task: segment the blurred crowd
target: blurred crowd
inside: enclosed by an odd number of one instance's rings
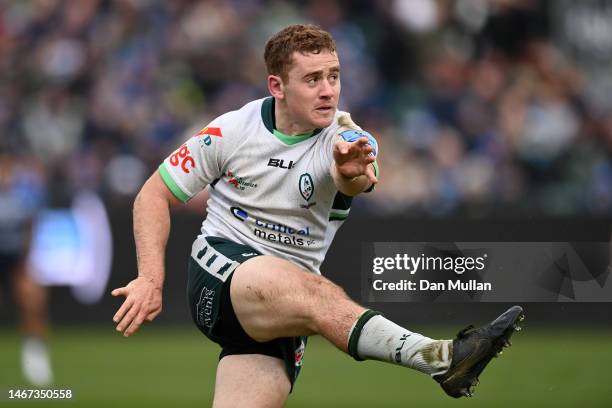
[[[485,0],[380,0],[376,1],[172,0],[37,0],[0,2],[0,148],[28,161],[35,160],[45,167],[50,196],[68,196],[79,189],[94,189],[111,205],[129,204],[146,178],[170,151],[216,116],[267,94],[263,50],[267,38],[287,24],[312,21],[331,32],[337,42],[342,68],[341,108],[351,112],[356,122],[376,135],[380,145],[381,181],[376,191],[354,204],[381,215],[426,215],[519,213],[541,215],[609,215],[612,208],[612,86],[609,73],[612,62],[600,56],[593,45],[596,25],[588,22],[612,9],[598,10],[580,20],[567,18],[570,1]],[[566,33],[585,32],[579,39],[568,37]],[[589,45],[595,50],[589,54],[577,52]],[[590,30],[573,29],[581,24]]]

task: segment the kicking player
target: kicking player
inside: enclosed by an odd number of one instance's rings
[[[371,190],[378,181],[377,144],[373,137],[352,122],[348,113],[337,110],[340,88],[340,66],[333,39],[328,33],[313,25],[291,25],[273,36],[267,43],[264,56],[267,67],[270,97],[250,102],[238,110],[221,115],[171,154],[145,184],[134,203],[134,232],[137,249],[138,277],[112,294],[127,297],[113,318],[119,331],[129,337],[146,321],[151,321],[161,312],[165,248],[170,227],[169,207],[187,201],[209,184],[210,194],[207,217],[192,247],[188,270],[188,299],[194,322],[203,333],[222,347],[216,378],[214,407],[276,407],[284,404],[299,373],[308,335],[319,334],[358,360],[375,359],[407,366],[433,376],[450,396],[470,395],[481,371],[508,340],[521,317],[523,309],[514,306],[490,324],[477,330],[463,330],[456,340],[434,340],[404,328],[350,300],[342,289],[320,275],[319,268],[337,229],[349,214],[352,197]]]

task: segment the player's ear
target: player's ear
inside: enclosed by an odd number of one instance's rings
[[[282,79],[280,76],[272,75],[268,75],[268,81],[267,79],[268,87],[269,91],[272,96],[278,99],[284,99],[284,84]]]

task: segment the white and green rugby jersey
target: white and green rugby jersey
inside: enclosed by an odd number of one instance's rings
[[[181,146],[160,165],[159,170],[163,180],[176,197],[185,202],[209,185],[211,186],[207,217],[202,224],[201,236],[216,236],[251,246],[262,253],[287,259],[308,270],[317,273],[336,232],[349,213],[351,198],[338,191],[330,173],[333,157],[332,151],[339,127],[336,120],[343,112],[337,112],[332,126],[316,130],[312,135],[284,136],[274,129],[274,99],[270,97],[251,102],[240,109],[220,116]]]

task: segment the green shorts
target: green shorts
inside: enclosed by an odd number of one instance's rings
[[[243,262],[261,253],[246,245],[239,244],[223,238],[215,237],[199,237],[193,244],[189,262],[187,291],[189,306],[193,320],[200,331],[210,339],[223,347],[219,358],[229,355],[252,354],[261,354],[279,358],[285,362],[287,373],[293,387],[301,369],[307,337],[293,337],[281,338],[266,342],[258,342],[250,337],[241,326],[235,314],[230,297],[230,286],[234,270]]]

